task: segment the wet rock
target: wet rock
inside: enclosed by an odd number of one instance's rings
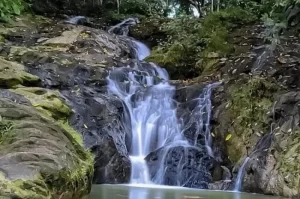
[[[210,156],[207,155],[205,147],[201,148],[191,147],[173,146],[166,146],[151,153],[145,158],[147,162],[149,169],[151,177],[154,181],[158,179],[158,183],[166,185],[179,186],[194,188],[207,189],[209,184],[212,180],[211,175],[209,171],[212,167]],[[157,171],[157,168],[161,168],[163,170],[161,172]],[[157,176],[154,175],[157,173]]]

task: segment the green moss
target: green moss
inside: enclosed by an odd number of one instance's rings
[[[0,36],[0,43],[2,43],[6,40],[5,39],[1,34]]]
[[[273,102],[273,94],[277,89],[277,87],[266,79],[261,77],[254,77],[243,82],[237,82],[229,88],[230,98],[228,109],[230,117],[233,122],[232,127],[232,139],[228,142],[227,146],[229,158],[234,162],[237,162],[246,151],[246,147],[250,147],[254,146],[258,138],[256,133],[261,134],[266,133],[268,128],[269,128],[267,111],[268,112]]]
[[[2,119],[0,115],[0,146],[5,140],[9,139],[10,136],[9,133],[11,129],[12,125],[12,123],[8,121]]]
[[[68,132],[74,139],[79,145],[83,147],[84,145],[82,137],[80,134],[81,133],[79,133],[72,128],[67,121],[63,120],[59,120],[58,122],[59,126]]]
[[[10,88],[16,86],[16,85],[31,82],[35,82],[39,80],[39,78],[24,71],[24,66],[15,62],[11,62],[4,59],[0,57],[0,86],[6,87]]]
[[[59,96],[60,95],[58,91],[51,91],[43,88],[33,87],[24,87],[26,88],[22,88],[12,89],[11,91],[16,93],[22,95],[30,101],[33,106],[47,115],[54,118],[55,119],[65,118],[70,115],[72,111],[68,106],[63,103]]]

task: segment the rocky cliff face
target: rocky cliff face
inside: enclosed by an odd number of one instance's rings
[[[297,194],[299,171],[296,165],[298,164],[297,140],[299,136],[297,132],[299,127],[298,120],[298,78],[300,52],[299,49],[299,32],[292,30],[285,32],[281,40],[282,43],[273,51],[266,48],[261,37],[262,33],[262,26],[251,26],[251,28],[246,28],[239,30],[245,32],[242,40],[238,35],[234,35],[236,41],[235,46],[236,52],[232,55],[224,62],[220,61],[212,75],[218,74],[223,80],[223,85],[215,94],[214,102],[215,106],[213,119],[215,140],[214,145],[216,154],[218,154],[223,165],[231,168],[234,175],[246,156],[251,157],[246,166],[242,189],[243,191],[277,195],[292,196]],[[231,183],[226,182],[218,184],[217,188],[223,188],[230,189],[233,187]],[[231,139],[227,140],[224,139],[230,134]]]

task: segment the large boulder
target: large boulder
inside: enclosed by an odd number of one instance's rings
[[[93,158],[91,154],[82,147],[82,140],[78,133],[71,129],[67,124],[54,121],[52,118],[41,113],[33,107],[27,99],[17,94],[12,93],[6,90],[0,90],[1,97],[0,102],[0,160],[0,196],[11,198],[28,198],[37,199],[60,198],[68,199],[75,198],[81,198],[89,193],[91,186],[91,181],[93,173]]]
[[[53,33],[38,35],[36,37],[38,45],[34,46],[11,46],[7,48],[8,55],[12,60],[23,62],[26,67],[27,71],[39,77],[40,81],[34,87],[13,89],[13,92],[20,94],[28,98],[38,109],[42,109],[46,113],[50,111],[55,120],[61,117],[68,117],[70,125],[80,132],[83,138],[84,146],[92,151],[95,156],[95,168],[94,183],[125,183],[129,182],[130,172],[130,163],[127,149],[130,145],[130,135],[121,122],[123,111],[123,106],[121,100],[107,94],[106,82],[107,70],[110,67],[126,64],[127,58],[130,57],[130,50],[127,41],[123,38],[114,36],[103,31],[82,26],[66,25],[59,24],[55,25],[51,24],[50,27],[44,27],[38,32],[44,32],[51,27],[53,29],[63,33]],[[65,106],[61,104],[52,96],[63,97],[72,110],[71,117]],[[49,101],[54,102],[56,106],[52,106]]]

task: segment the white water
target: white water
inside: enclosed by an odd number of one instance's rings
[[[130,184],[162,184],[164,173],[164,160],[170,148],[178,146],[186,147],[191,146],[183,135],[183,127],[177,119],[177,108],[173,98],[175,93],[175,87],[168,83],[169,78],[167,71],[157,66],[153,62],[143,67],[143,64],[136,63],[136,66],[116,68],[112,70],[107,78],[108,84],[108,91],[112,94],[117,95],[123,102],[127,110],[127,115],[125,112],[125,123],[130,123],[132,138],[131,148],[129,149],[132,168]],[[206,87],[198,100],[198,105],[194,111],[196,115],[199,114],[198,118],[200,124],[198,133],[202,133],[205,128],[205,143],[210,155],[212,155],[211,144],[211,140],[209,124],[211,112],[211,103],[210,98],[212,89],[220,83],[215,83]],[[158,169],[152,183],[145,158],[149,153],[163,146],[167,146],[164,150],[161,165]],[[139,60],[142,60],[150,54],[150,50],[142,43],[138,41],[132,40],[135,46],[136,55]],[[180,167],[183,165],[178,165],[178,178],[180,178]],[[206,117],[205,123],[202,122],[204,117]]]
[[[134,40],[133,41],[133,42],[136,46],[136,53],[139,60],[143,60],[144,59],[150,55],[150,50],[146,45],[141,42]]]
[[[197,119],[197,131],[195,134],[194,142],[195,147],[197,143],[197,138],[200,134],[204,134],[205,136],[205,145],[209,155],[214,158],[214,155],[211,147],[212,145],[212,138],[210,130],[210,125],[211,113],[212,109],[211,96],[212,90],[221,84],[221,82],[215,82],[217,83],[210,84],[205,87],[202,92],[198,100],[197,108],[196,106],[192,113]]]
[[[242,181],[244,176],[244,168],[249,160],[251,158],[247,157],[246,157],[242,165],[239,169],[235,184],[234,190],[235,192],[239,192],[241,188]]]
[[[84,19],[86,18],[83,16],[76,16],[74,17],[73,17],[66,21],[67,23],[74,24],[78,24],[79,20]]]
[[[146,184],[151,183],[147,166],[144,158],[152,151],[165,145],[166,142],[170,142],[175,139],[182,139],[180,132],[180,126],[177,121],[176,112],[176,108],[173,102],[173,96],[176,88],[168,84],[168,75],[166,71],[152,64],[152,67],[144,70],[139,66],[135,66],[129,73],[125,72],[130,68],[117,68],[112,71],[108,78],[108,83],[109,91],[119,97],[124,103],[128,110],[128,117],[130,118],[132,131],[132,144],[130,152],[131,154],[130,158],[132,166],[131,179],[131,183],[139,183]],[[150,52],[145,45],[141,45],[140,41],[137,50],[138,54],[138,58],[143,58]],[[166,81],[156,82],[155,76],[159,76],[159,78]],[[121,83],[118,78],[118,76],[127,79]]]

